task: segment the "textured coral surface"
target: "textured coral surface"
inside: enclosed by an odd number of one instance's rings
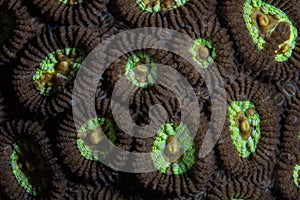
[[[199,200],[254,200],[259,199],[300,200],[300,5],[300,1],[296,0],[30,0],[0,0],[0,200],[44,199],[113,200],[121,199],[136,200],[168,199]],[[139,34],[122,34],[129,30],[140,30]],[[149,30],[154,28],[154,33],[150,34]],[[163,71],[167,65],[169,71]],[[165,33],[161,28],[169,30]]]

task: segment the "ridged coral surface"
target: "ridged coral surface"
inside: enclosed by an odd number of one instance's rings
[[[63,199],[108,200],[126,199],[130,200],[175,199],[198,200],[203,199],[254,200],[259,199],[300,200],[300,2],[296,0],[30,0],[0,0],[0,199]]]

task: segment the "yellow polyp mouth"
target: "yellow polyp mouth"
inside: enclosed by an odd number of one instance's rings
[[[95,129],[93,130],[89,130],[85,132],[81,132],[77,134],[78,139],[80,139],[84,141],[85,145],[89,147],[92,150],[104,150],[107,145],[103,143],[103,134],[106,134],[103,132],[99,130],[101,129]]]
[[[248,118],[243,115],[242,115],[237,119],[237,123],[240,130],[240,134],[243,140],[248,140],[249,136],[250,138],[251,133],[250,124]]]
[[[269,24],[269,19],[267,15],[263,14],[258,14],[256,18],[257,18],[257,23],[259,26],[260,27],[263,29],[265,29]]]
[[[180,162],[183,156],[183,150],[178,140],[179,139],[176,139],[174,135],[170,135],[167,139],[166,143],[167,145],[166,150],[165,148],[164,155],[166,160],[171,163],[176,163]]]
[[[134,72],[136,76],[137,77],[135,77],[138,82],[140,83],[144,83],[148,81],[148,76],[150,75],[150,71],[149,67],[143,64],[136,64],[138,65],[134,68]]]
[[[197,49],[196,50],[198,53],[197,59],[202,60],[207,60],[210,55],[210,52],[208,48],[204,45],[199,45]]]

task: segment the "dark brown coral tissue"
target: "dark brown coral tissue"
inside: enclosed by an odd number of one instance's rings
[[[176,157],[171,158],[174,153],[169,152],[168,146],[164,149],[164,163],[171,163],[169,167],[164,172],[162,165],[164,164],[159,162],[159,158],[156,160],[152,158],[151,159],[155,167],[161,166],[155,172],[140,173],[136,175],[139,183],[148,190],[154,190],[156,191],[165,198],[190,198],[197,193],[199,197],[206,193],[208,189],[209,180],[211,180],[214,167],[213,151],[201,158],[198,157],[201,145],[203,143],[204,137],[208,128],[207,119],[203,114],[200,117],[198,130],[189,147],[180,157],[175,160]],[[158,142],[157,138],[161,137],[162,140],[161,133],[157,133],[154,137],[143,139],[137,139],[135,147],[137,152],[149,152],[153,153]],[[174,144],[174,148],[176,148],[176,142],[168,142],[171,140],[181,143],[188,142],[184,140],[182,141],[173,135],[169,135],[165,143],[160,144],[165,145]],[[179,171],[176,171],[176,165],[178,164]],[[167,130],[165,130],[165,135],[169,134]],[[176,131],[175,135],[180,133]],[[185,138],[190,136],[181,136]],[[182,163],[186,163],[183,166]]]
[[[246,66],[248,71],[256,75],[260,74],[274,80],[281,80],[293,77],[293,73],[299,69],[300,65],[299,57],[300,53],[298,32],[299,26],[299,9],[298,2],[293,0],[287,1],[280,0],[252,1],[246,1],[240,0],[236,1],[232,0],[224,0],[226,1],[221,1],[220,14],[224,20],[224,24],[228,28],[233,40],[235,41],[236,49],[240,59]],[[277,18],[279,15],[284,17]]]
[[[33,18],[29,13],[27,7],[24,6],[22,1],[16,0],[1,0],[0,3],[0,45],[1,45],[0,49],[0,53],[1,63],[5,62],[6,63],[12,61],[17,58],[17,53],[23,48],[25,44],[39,32],[41,28],[37,18]]]
[[[52,115],[63,112],[67,108],[71,106],[72,82],[86,55],[97,45],[100,40],[99,33],[97,33],[95,29],[89,28],[86,29],[75,26],[70,26],[68,27],[63,27],[47,29],[44,29],[42,33],[25,48],[19,64],[15,69],[13,79],[14,88],[19,99],[31,112],[40,112],[45,115],[51,114]]]
[[[36,122],[16,119],[10,122],[4,123],[1,127],[1,174],[1,187],[3,187],[6,195],[11,199],[21,199],[25,198],[32,199],[50,199],[61,198],[65,195],[66,186],[64,180],[64,176],[60,168],[60,166],[53,152],[52,147],[43,126]]]
[[[276,151],[279,135],[279,114],[277,108],[273,103],[271,88],[263,84],[248,77],[242,76],[226,85],[228,107],[227,110],[227,118],[226,118],[222,134],[217,144],[217,151],[220,158],[220,162],[223,166],[223,169],[228,171],[235,177],[248,177],[252,182],[257,184],[263,182],[267,184],[271,184],[271,176],[276,160]],[[248,105],[254,105],[249,108]]]
[[[98,26],[107,20],[107,18],[112,18],[112,16],[108,13],[106,8],[107,0],[98,0],[94,1],[88,0],[87,1],[83,0],[53,0],[49,1],[41,0],[33,0],[33,1],[25,3],[29,6],[33,7],[35,12],[38,13],[40,17],[45,19],[52,23],[66,25],[74,25],[72,24],[81,25]]]
[[[299,181],[299,177],[300,149],[299,128],[300,130],[299,123],[299,118],[300,104],[299,93],[293,99],[293,104],[292,102],[287,110],[285,119],[283,123],[282,142],[280,148],[279,160],[277,166],[275,170],[274,177],[276,184],[277,188],[282,192],[284,197],[288,199],[296,199],[300,196]]]
[[[140,1],[132,0],[116,0],[118,1],[112,2],[116,7],[118,17],[121,13],[121,15],[127,22],[130,26],[135,27],[160,27],[169,28],[177,30],[184,27],[188,24],[196,20],[210,15],[214,13],[216,8],[216,1],[214,0],[208,2],[203,0],[185,0],[181,1],[173,0],[162,1],[160,0],[156,1],[138,0]]]
[[[150,200],[155,199],[180,200],[242,200],[270,199],[279,200],[300,200],[300,8],[299,0],[30,0],[0,0],[0,200],[68,199],[101,200],[133,199]]]

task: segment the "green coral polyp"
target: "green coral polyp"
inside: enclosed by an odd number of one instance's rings
[[[79,4],[83,2],[83,0],[58,0],[62,3],[68,5],[74,5]]]
[[[141,88],[147,88],[155,84],[155,82],[157,75],[157,71],[156,66],[153,61],[153,60],[148,54],[139,52],[132,55],[128,60],[125,70],[125,75],[131,82],[134,85]]]
[[[137,0],[137,5],[143,10],[151,13],[167,11],[168,10],[176,9],[184,5],[189,1],[187,0]]]
[[[282,34],[278,44],[277,50],[275,50],[276,55],[274,59],[278,62],[282,62],[288,60],[296,46],[296,40],[298,36],[298,32],[296,27],[292,23],[284,12],[276,7],[266,3],[261,0],[247,0],[244,5],[243,12],[243,16],[244,20],[250,35],[254,43],[259,50],[263,50],[267,39],[274,40],[272,33],[275,32],[277,27],[284,25],[287,31],[288,35],[285,36],[286,32],[279,34]]]
[[[194,158],[195,149],[194,148],[193,138],[191,138],[189,131],[186,125],[182,123],[176,127],[173,123],[165,123],[162,127],[158,132],[156,136],[155,140],[153,144],[151,154],[150,154],[152,162],[158,171],[163,174],[174,174],[179,175],[184,173],[191,168],[194,164],[195,159]],[[186,150],[184,153],[184,148]]]
[[[45,190],[48,184],[48,179],[43,177],[47,177],[47,173],[44,162],[38,153],[39,153],[38,149],[34,145],[30,145],[22,141],[22,144],[16,144],[18,143],[13,144],[13,151],[10,157],[10,161],[12,169],[12,173],[13,173],[19,185],[26,190],[27,193],[33,196],[35,196],[39,194]],[[25,155],[27,151],[30,155]],[[35,159],[36,160],[30,160]]]
[[[215,58],[216,58],[216,50],[215,48],[210,41],[206,40],[202,38],[195,39],[193,47],[190,50],[190,54],[191,52],[194,61],[198,64],[200,68],[206,68],[213,63]]]
[[[231,133],[231,138],[240,156],[246,159],[250,154],[255,152],[261,135],[260,128],[260,115],[256,112],[255,107],[250,101],[233,101],[228,108],[229,120],[230,124],[229,129]]]
[[[37,89],[39,90],[41,95],[48,96],[56,92],[58,86],[63,86],[76,75],[76,73],[81,66],[84,59],[83,53],[79,50],[75,48],[64,48],[66,49],[61,49],[51,53],[47,55],[44,59],[40,64],[40,67],[36,71],[33,77],[33,80],[36,85]]]
[[[298,165],[295,165],[293,172],[293,176],[295,185],[298,187],[299,187],[300,177],[300,164],[296,164]]]
[[[0,13],[0,45],[4,43],[12,34],[15,26],[15,23],[13,19],[6,10],[1,10]]]
[[[105,118],[93,118],[95,119],[91,119],[78,130],[78,136],[77,134],[78,139],[76,140],[77,146],[80,152],[83,157],[89,160],[98,161],[102,158],[106,156],[109,151],[108,144],[103,142],[103,136],[99,129],[101,126],[101,128],[106,134],[109,140],[114,143],[116,139],[116,137],[112,122],[109,119]]]

